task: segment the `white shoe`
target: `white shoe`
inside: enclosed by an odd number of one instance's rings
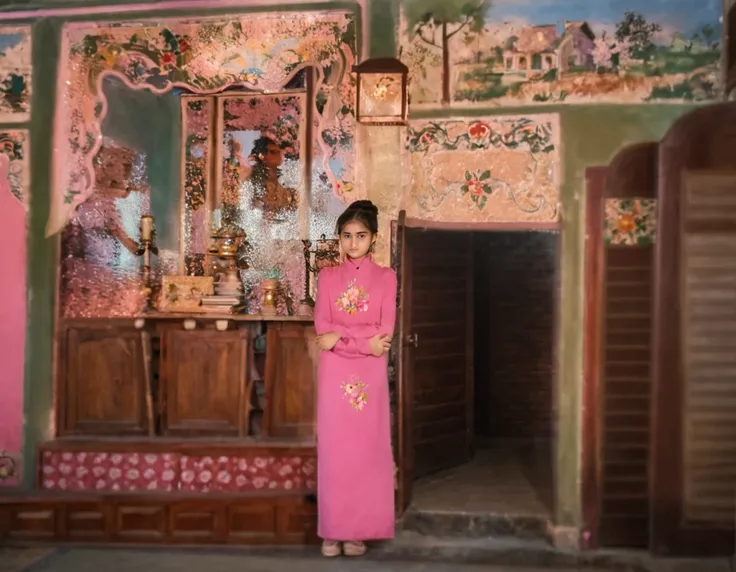
[[[328,540],[324,540],[321,548],[321,552],[324,557],[330,558],[340,556],[341,552],[341,547],[339,542],[335,541]]]
[[[365,543],[361,542],[345,542],[343,545],[343,551],[346,556],[361,556],[365,554],[367,550]]]

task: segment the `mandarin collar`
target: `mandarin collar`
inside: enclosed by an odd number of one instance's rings
[[[343,266],[347,269],[354,270],[358,270],[369,267],[373,262],[371,253],[367,253],[365,256],[358,260],[352,259],[346,256]]]

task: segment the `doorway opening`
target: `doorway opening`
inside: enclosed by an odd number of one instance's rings
[[[558,306],[558,231],[466,231],[405,228],[403,292],[402,330],[411,340],[402,354],[402,375],[409,375],[407,424],[411,477],[408,514],[472,515],[478,528],[478,516],[531,519],[539,522],[541,532],[553,518],[553,441],[555,433],[556,330]]]

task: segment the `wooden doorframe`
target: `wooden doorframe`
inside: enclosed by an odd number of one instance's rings
[[[409,333],[406,329],[407,324],[411,322],[411,302],[408,282],[412,266],[409,247],[407,244],[406,221],[405,211],[400,211],[395,227],[397,252],[396,266],[399,292],[398,294],[397,329],[396,383],[397,446],[396,459],[398,488],[396,498],[397,515],[401,516],[411,503],[414,475],[414,463],[411,431],[412,421],[412,382],[411,361],[406,352],[411,351],[405,341]]]
[[[410,322],[411,301],[409,297],[408,281],[411,274],[411,256],[407,256],[411,232],[407,233],[407,229],[478,232],[489,231],[555,231],[559,233],[561,229],[561,222],[539,222],[523,223],[509,222],[466,223],[446,221],[430,221],[408,217],[405,210],[401,210],[391,226],[395,233],[391,240],[392,249],[397,253],[392,265],[397,271],[399,288],[396,332],[398,340],[396,361],[396,390],[397,440],[396,463],[398,470],[398,488],[396,498],[397,515],[401,516],[411,502],[414,470],[414,456],[411,432],[412,422],[412,387],[410,367],[409,350],[404,342],[408,333],[405,325]],[[474,432],[473,384],[469,384],[467,403],[469,420],[469,430]],[[472,338],[474,335],[474,303],[469,306],[468,327]],[[554,367],[553,391],[556,395],[559,385],[559,367]],[[560,294],[555,299],[555,317],[560,321]],[[554,337],[557,351],[560,342],[558,321]],[[562,254],[560,249],[556,271],[558,278],[561,270]],[[470,369],[474,371],[474,355],[471,351],[468,358]],[[471,264],[468,278],[471,285],[474,269]],[[553,499],[553,515],[558,502],[555,495]],[[474,449],[474,439],[470,439],[472,453]],[[553,475],[557,471],[553,462]],[[553,419],[555,425],[559,419]],[[470,298],[474,298],[473,290]]]
[[[582,549],[598,548],[599,543],[601,480],[599,457],[600,432],[602,426],[600,401],[602,397],[601,385],[602,331],[604,289],[604,201],[606,190],[605,184],[608,167],[596,166],[586,169],[585,247],[584,252],[584,326],[582,412],[582,446],[581,465],[582,483],[581,488],[582,522],[579,541]]]

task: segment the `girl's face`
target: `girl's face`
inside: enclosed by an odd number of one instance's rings
[[[376,235],[372,233],[364,224],[356,220],[346,223],[342,228],[339,239],[341,248],[345,255],[352,259],[359,259],[365,256],[370,250],[376,239]]]
[[[272,143],[268,143],[266,153],[261,155],[260,159],[261,158],[266,166],[271,169],[275,169],[279,167],[282,163],[282,152],[280,147]]]

